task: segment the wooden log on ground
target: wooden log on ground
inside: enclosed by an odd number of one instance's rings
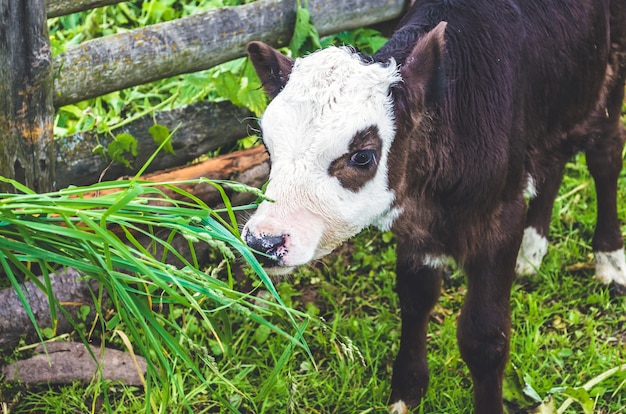
[[[60,189],[72,185],[89,185],[99,181],[115,179],[121,176],[134,174],[158,147],[147,130],[156,122],[172,130],[181,124],[171,139],[175,154],[160,153],[148,167],[147,172],[158,171],[186,164],[202,155],[221,147],[228,149],[239,139],[246,137],[250,131],[258,127],[255,117],[248,109],[238,107],[228,102],[199,102],[189,106],[169,111],[160,111],[152,115],[148,115],[114,131],[115,134],[128,132],[138,140],[138,154],[136,158],[128,153],[126,157],[133,168],[130,169],[119,163],[110,164],[104,157],[93,154],[93,150],[99,143],[106,147],[112,139],[110,135],[90,132],[76,134],[55,141],[56,159],[56,177],[55,188]]]
[[[54,60],[55,86],[54,103],[57,107],[170,76],[207,69],[222,63],[245,55],[245,45],[252,40],[261,40],[278,47],[287,45],[292,35],[296,16],[296,2],[292,0],[262,0],[242,6],[224,7],[168,22],[88,41],[70,48]],[[309,0],[309,6],[313,21],[321,36],[393,19],[403,12],[407,0],[347,0],[340,2],[325,0]]]
[[[269,158],[264,147],[258,146],[245,150],[239,151],[214,158],[195,164],[145,175],[140,178],[147,181],[175,183],[202,178],[228,180],[236,181],[259,189],[267,181],[269,174]],[[211,185],[207,183],[181,183],[178,187],[192,194],[210,206],[215,208],[222,204],[222,200],[218,191]],[[249,193],[238,193],[225,188],[227,194],[234,205],[241,205],[252,201],[257,197]],[[172,199],[179,200],[183,198],[180,194],[167,189],[163,189],[164,193]],[[87,198],[117,191],[111,190],[89,193],[83,196]],[[155,200],[152,204],[161,204]]]
[[[0,342],[0,349],[9,349],[18,344],[21,338],[25,338],[28,343],[38,340],[35,329],[14,288],[10,287],[0,291]],[[92,293],[97,290],[97,283],[93,281],[88,281],[74,269],[68,268],[65,272],[50,275],[51,286],[55,296],[73,318],[76,319],[81,305],[92,306],[91,318],[95,315]],[[35,316],[37,324],[41,329],[51,328],[55,325],[51,319],[47,295],[32,282],[27,282],[21,285],[27,300]],[[71,323],[66,319],[62,312],[57,312],[58,319],[56,334],[66,333],[73,330]]]
[[[40,192],[52,190],[54,177],[53,135],[52,78],[52,61],[49,43],[44,0],[0,1],[0,176],[13,178]],[[12,191],[12,188],[0,183],[0,191]]]
[[[88,383],[98,376],[98,368],[100,364],[102,377],[104,380],[119,381],[127,385],[141,386],[145,385],[142,380],[146,373],[147,365],[145,358],[136,355],[134,360],[129,353],[107,348],[103,350],[89,344],[89,351],[83,343],[73,342],[53,342],[47,344],[45,352],[43,346],[39,346],[35,349],[36,354],[28,359],[19,361],[3,367],[2,374],[7,381],[17,381],[27,384],[67,384],[77,381]]]
[[[249,149],[235,152],[211,159],[192,165],[147,175],[142,178],[155,182],[170,182],[192,180],[200,178],[232,180],[260,189],[269,177],[269,157],[263,145]],[[223,203],[221,197],[212,185],[204,183],[197,184],[182,184],[177,186],[194,195],[213,208]],[[257,197],[249,193],[237,193],[225,188],[227,194],[234,205],[244,204],[254,200]],[[165,189],[165,194],[174,199],[181,199],[179,194]]]

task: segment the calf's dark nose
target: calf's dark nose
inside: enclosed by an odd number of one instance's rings
[[[272,264],[276,265],[276,262],[280,261],[280,254],[279,249],[285,245],[285,235],[263,235],[257,236],[251,232],[247,232],[244,237],[245,243],[251,248],[264,255],[258,255],[259,260],[267,264]]]

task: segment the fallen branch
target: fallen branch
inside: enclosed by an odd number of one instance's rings
[[[52,342],[46,344],[45,352],[41,344],[36,349],[36,354],[26,360],[22,360],[3,367],[2,374],[8,381],[17,381],[28,384],[48,383],[53,384],[66,384],[76,381],[87,383],[98,377],[98,369],[101,369],[102,379],[123,382],[124,384],[139,386],[144,385],[143,379],[147,365],[145,358],[117,350],[106,348],[102,349],[89,345],[89,350],[83,343],[73,342]]]
[[[221,204],[222,200],[218,191],[210,184],[201,182],[191,183],[185,182],[201,178],[225,180],[233,180],[251,186],[260,188],[268,178],[269,172],[269,159],[263,147],[258,146],[250,149],[239,151],[214,158],[195,164],[145,175],[140,179],[153,182],[179,183],[178,187],[192,194],[210,206],[215,207]],[[226,192],[234,205],[244,204],[254,199],[254,195],[247,193],[237,193],[230,191],[226,188]],[[163,187],[164,193],[171,199],[179,200],[183,197],[178,193]],[[83,197],[88,198],[114,192],[119,190],[113,189],[105,191],[85,193]],[[161,204],[156,200],[152,202],[157,205]]]
[[[0,349],[6,350],[16,346],[21,338],[25,338],[28,343],[38,340],[35,329],[14,288],[10,287],[0,291],[0,344]],[[86,305],[92,308],[88,321],[95,316],[92,292],[98,289],[95,281],[86,279],[73,269],[69,268],[62,272],[49,275],[53,294],[57,300],[72,317],[77,320],[80,307]],[[36,322],[40,329],[53,328],[54,324],[50,314],[48,296],[32,282],[26,282],[20,286],[23,291],[35,317]],[[72,324],[62,313],[57,312],[58,320],[55,334],[59,335],[73,330]],[[43,277],[38,278],[43,282]]]

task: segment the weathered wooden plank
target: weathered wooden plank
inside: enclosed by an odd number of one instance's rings
[[[327,0],[309,0],[309,6],[312,20],[320,35],[324,36],[344,31],[372,25],[388,21],[399,17],[405,9],[410,1],[408,0],[349,0],[345,1]]]
[[[56,74],[54,103],[57,107],[166,77],[207,69],[219,64],[245,55],[245,45],[252,40],[262,40],[277,47],[286,45],[290,40],[295,22],[296,4],[295,0],[261,0],[247,5],[221,8],[179,19],[89,41],[71,48],[56,58],[54,64]],[[325,0],[309,0],[309,6],[313,20],[321,35],[325,35],[380,22],[397,17],[403,10],[407,0],[347,0],[340,2]]]
[[[73,13],[84,11],[99,7],[120,3],[127,0],[46,0],[46,7],[47,17],[49,18],[67,15]]]
[[[229,150],[236,141],[247,136],[251,128],[258,128],[256,120],[251,112],[227,102],[214,103],[210,102],[199,102],[183,108],[167,111],[161,111],[137,120],[124,127],[114,131],[114,133],[131,133],[138,141],[138,154],[136,158],[129,154],[125,157],[130,161],[132,168],[128,168],[119,163],[109,164],[103,157],[94,155],[93,150],[99,143],[106,147],[112,138],[107,134],[98,134],[94,132],[82,133],[60,139],[55,141],[56,161],[56,177],[55,188],[59,189],[72,185],[90,185],[102,179],[115,179],[124,175],[132,175],[142,166],[157,147],[148,131],[155,121],[171,130],[181,124],[171,139],[175,154],[160,153],[148,167],[147,172],[163,170],[186,164],[196,158],[222,146]]]
[[[52,86],[51,58],[45,12],[44,0],[0,1],[0,175],[16,179],[37,191],[49,191],[52,187],[54,170],[52,149],[53,127]],[[10,191],[7,187],[0,183],[0,189]]]
[[[236,7],[225,7],[171,21],[88,41],[71,48],[55,59],[55,69],[59,70],[55,82],[55,106],[60,106],[151,81],[174,75],[202,70],[243,55],[245,43],[249,40],[263,37],[280,39],[280,43],[285,44],[289,41],[290,32],[283,21],[295,21],[295,2],[291,0],[267,0]]]

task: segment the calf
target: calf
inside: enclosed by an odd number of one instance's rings
[[[458,345],[473,379],[475,413],[502,413],[502,380],[509,349],[510,321],[509,293],[516,271],[523,273],[536,272],[546,251],[549,218],[566,162],[576,151],[584,151],[596,185],[598,216],[593,243],[598,281],[626,288],[626,265],[616,206],[617,181],[622,165],[623,136],[620,115],[626,75],[626,3],[622,0],[416,0],[385,47],[369,58],[347,47],[324,49],[294,62],[261,42],[249,43],[249,55],[268,95],[273,98],[261,121],[264,142],[271,157],[272,170],[266,194],[274,202],[263,202],[244,228],[243,236],[248,245],[264,254],[272,272],[281,273],[321,257],[370,224],[393,231],[397,238],[397,283],[402,319],[401,344],[392,373],[391,412],[404,413],[419,403],[427,387],[426,325],[441,288],[441,268],[452,258],[467,274],[468,290],[458,321]]]

